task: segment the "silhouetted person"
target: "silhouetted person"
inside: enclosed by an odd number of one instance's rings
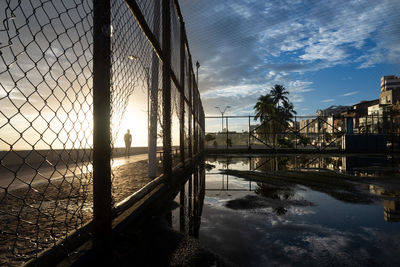
[[[130,134],[130,130],[128,129],[126,134],[124,135],[125,149],[125,156],[129,156],[131,144],[132,142],[132,135]]]

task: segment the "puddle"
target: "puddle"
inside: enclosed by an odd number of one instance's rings
[[[184,201],[181,207],[189,222],[184,221],[187,229],[195,225],[195,234],[203,246],[231,262],[240,266],[300,266],[331,265],[360,266],[379,265],[400,266],[400,260],[397,256],[400,250],[400,192],[396,169],[389,186],[380,177],[389,173],[385,166],[380,166],[380,170],[360,169],[367,177],[355,178],[347,183],[339,179],[330,179],[329,172],[319,167],[317,172],[309,174],[308,182],[297,183],[289,176],[282,178],[269,172],[271,166],[285,173],[281,159],[264,160],[264,171],[254,167],[261,161],[249,158],[219,158],[207,160],[205,166],[205,188],[204,195],[196,195],[194,190],[189,197],[188,190],[194,186],[186,184]],[[259,176],[266,178],[265,182],[245,179],[239,176],[245,171],[257,172]],[[172,226],[179,231],[179,208],[173,211]],[[322,186],[314,185],[316,174],[321,178],[319,182],[334,188],[335,195]],[[292,166],[291,160],[286,160],[285,168]],[[352,194],[354,199],[342,197],[341,195]],[[374,182],[364,184],[363,179]],[[175,200],[181,204],[179,194]],[[298,165],[295,169],[305,166]],[[231,175],[230,170],[236,175]]]

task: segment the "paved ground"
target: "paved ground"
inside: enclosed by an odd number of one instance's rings
[[[93,187],[91,175],[86,175],[82,172],[90,172],[91,166],[85,169],[75,168],[76,164],[64,165],[55,168],[49,165],[40,167],[38,172],[28,166],[13,170],[17,173],[16,178],[13,172],[4,168],[0,172],[0,265],[18,265],[32,257],[38,252],[54,245],[54,243],[65,238],[65,234],[78,228],[85,223],[92,219],[93,195]],[[152,180],[147,177],[147,154],[139,154],[133,156],[116,158],[113,163],[112,172],[112,196],[115,205],[138,190]]]
[[[78,176],[84,172],[84,173],[92,170],[92,164],[85,162],[78,164],[73,163],[68,165],[63,162],[60,163],[55,166],[45,162],[36,168],[34,166],[30,167],[29,165],[17,166],[10,166],[8,169],[1,165],[0,168],[0,188],[7,188],[8,191],[19,189],[26,187],[30,184],[32,186],[39,186],[44,183],[48,183],[50,179],[53,182],[66,178],[70,178],[74,176]],[[147,154],[140,154],[136,155],[132,155],[128,157],[123,157],[115,158],[111,167],[116,168],[128,164],[144,160],[147,160]],[[78,169],[75,165],[79,165]]]
[[[149,218],[139,226],[135,224],[126,228],[127,230],[121,233],[113,239],[105,251],[90,251],[71,265],[67,260],[61,265],[82,266],[136,266],[210,266],[235,266],[224,259],[223,259],[200,245],[199,240],[188,235],[183,234],[173,230],[168,225],[166,218],[167,212],[169,211],[168,206],[173,206],[173,204],[167,204],[163,212],[159,212]]]

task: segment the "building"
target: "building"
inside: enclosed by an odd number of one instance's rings
[[[353,125],[354,129],[353,132],[356,133],[365,133],[372,132],[371,125],[371,124],[376,125],[378,124],[373,122],[372,123],[371,118],[368,117],[372,115],[371,114],[377,115],[377,113],[380,110],[379,99],[373,99],[375,100],[363,101],[362,101],[356,104],[354,104],[346,115],[353,118]]]
[[[355,117],[364,117],[368,115],[368,111],[369,107],[379,105],[379,99],[375,99],[375,100],[366,101],[362,101],[352,106],[351,111],[349,112],[354,113]]]
[[[322,110],[321,109],[317,110],[316,115],[319,116],[327,117],[331,116],[335,116],[339,115],[344,112],[351,108],[349,107],[351,106],[338,106],[334,105]]]
[[[392,105],[397,103],[397,101],[400,101],[400,78],[396,76],[392,75],[390,76],[383,76],[381,79],[381,90],[380,94],[379,103],[381,105]]]

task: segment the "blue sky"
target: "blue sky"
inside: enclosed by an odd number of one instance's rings
[[[290,93],[290,99],[300,115],[315,114],[316,109],[325,108],[331,105],[349,105],[362,101],[379,98],[380,77],[384,75],[400,75],[400,5],[398,0],[366,1],[360,0],[303,1],[297,0],[220,0],[185,0],[180,2],[193,59],[200,61],[199,77],[203,103],[207,115],[218,115],[215,106],[233,106],[228,115],[253,115],[253,107],[259,96],[267,93],[274,84],[283,84]]]

